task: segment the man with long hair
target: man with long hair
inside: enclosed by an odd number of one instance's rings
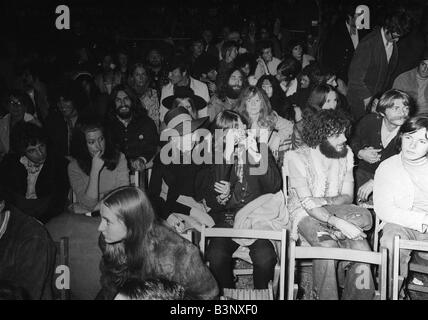
[[[339,247],[370,251],[364,230],[370,230],[372,222],[371,214],[368,210],[352,205],[353,197],[353,153],[347,145],[345,133],[348,129],[350,124],[348,119],[340,113],[333,110],[320,110],[316,117],[309,117],[304,120],[303,129],[303,139],[306,145],[296,150],[291,151],[288,158],[290,199],[289,204],[291,236],[305,240],[312,246],[333,247]],[[336,274],[342,274],[344,265],[340,263],[337,271],[334,260],[314,260],[313,265],[313,290],[314,298],[323,300],[338,299],[372,299],[374,295],[374,284],[369,265],[358,263],[350,263],[345,266],[347,271],[341,296],[339,294]],[[364,272],[364,285],[359,286],[356,278]]]

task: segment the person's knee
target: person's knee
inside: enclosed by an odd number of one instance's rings
[[[228,253],[224,246],[223,247],[222,243],[216,242],[211,242],[207,249],[206,258],[206,259],[210,264],[210,266],[217,265],[221,265],[232,259],[232,255]]]
[[[277,256],[275,252],[274,248],[271,242],[267,240],[257,240],[253,245],[250,250],[250,255],[253,265],[257,267],[272,267],[276,264],[277,260]]]
[[[407,239],[409,238],[405,229],[407,228],[395,224],[391,224],[387,223],[382,230],[382,235],[380,239],[380,245],[383,247],[387,248],[388,250],[392,250],[393,248],[393,244],[395,236],[399,236],[401,240],[402,239]]]
[[[321,241],[320,244],[321,247],[330,248],[338,248],[339,246],[337,242],[333,240],[323,240],[325,241]]]

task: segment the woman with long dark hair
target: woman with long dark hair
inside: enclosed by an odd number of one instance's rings
[[[141,189],[134,187],[123,187],[109,193],[101,202],[100,211],[102,219],[99,228],[101,233],[99,242],[102,253],[101,269],[102,273],[101,279],[102,289],[96,298],[101,299],[113,299],[122,285],[130,278],[143,280],[161,278],[173,281],[184,287],[187,293],[198,299],[212,299],[218,295],[217,283],[207,267],[202,260],[198,248],[182,237],[163,222],[158,221],[155,217],[154,211],[147,196]]]
[[[68,167],[68,173],[72,189],[77,199],[77,203],[73,204],[72,209],[75,213],[84,213],[94,210],[98,202],[107,192],[124,185],[129,185],[129,173],[125,156],[117,150],[111,142],[107,131],[101,123],[94,121],[88,121],[75,129],[72,140],[71,155],[73,158]]]
[[[270,75],[263,75],[258,81],[256,86],[259,88],[264,90],[268,97],[273,111],[277,112],[280,116],[286,118],[287,112],[286,113],[285,95],[280,86],[279,82],[274,76]]]

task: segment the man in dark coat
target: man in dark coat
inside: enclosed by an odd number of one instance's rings
[[[377,27],[359,43],[351,62],[348,75],[348,87],[347,98],[355,122],[365,115],[366,111],[366,107],[373,96],[388,89],[391,84],[393,75],[398,62],[398,51],[396,42],[409,31],[409,17],[405,11],[401,9],[395,9],[387,14],[383,24],[379,27]]]

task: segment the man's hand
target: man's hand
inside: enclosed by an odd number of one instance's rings
[[[374,181],[375,180],[371,179],[368,181],[359,188],[357,193],[358,199],[364,202],[367,201],[370,195],[373,191]]]
[[[356,226],[342,219],[338,218],[337,217],[336,223],[335,221],[334,225],[343,235],[349,239],[354,240],[362,240],[366,238],[366,235],[363,230]]]
[[[327,205],[327,201],[323,198],[311,197],[307,197],[303,199],[302,198],[301,203],[302,207],[307,211]]]
[[[131,167],[134,171],[141,171],[145,170],[146,166],[146,162],[144,158],[138,158],[130,161]]]
[[[220,194],[223,198],[226,198],[230,193],[230,182],[223,180],[219,181],[221,182],[215,182],[214,187],[215,191]]]
[[[167,219],[167,223],[171,226],[175,228],[178,233],[183,233],[184,231],[184,222],[174,214],[170,214],[170,215]]]
[[[363,149],[361,149],[358,153],[358,158],[363,160],[371,164],[375,163],[379,161],[381,157],[379,153],[382,149],[375,149],[372,147],[367,147]]]

